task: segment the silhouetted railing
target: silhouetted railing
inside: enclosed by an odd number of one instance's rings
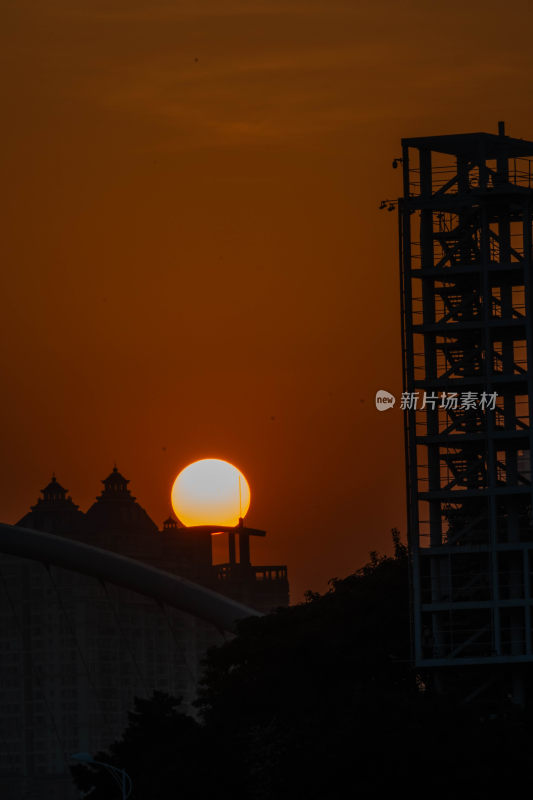
[[[253,576],[253,579],[259,581],[287,581],[287,567],[278,565],[272,566],[250,566],[244,568],[247,575]],[[238,564],[223,563],[214,565],[214,569],[216,573],[217,580],[224,581],[229,579],[242,571],[242,565]]]

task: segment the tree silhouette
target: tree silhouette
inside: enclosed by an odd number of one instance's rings
[[[214,786],[209,773],[205,775],[205,767],[203,742],[207,740],[206,731],[195,719],[179,710],[180,700],[156,691],[150,699],[135,698],[135,709],[128,714],[129,721],[122,738],[111,745],[108,751],[94,754],[94,759],[126,770],[133,782],[132,800],[142,798],[160,800],[169,796],[169,785],[184,792],[184,797],[197,798],[206,797],[205,793],[213,790]],[[94,788],[90,795],[91,799],[119,797],[116,783],[105,767],[77,765],[70,768],[79,790],[87,792]]]
[[[264,800],[272,798],[372,798],[393,795],[407,788],[411,797],[441,800],[490,796],[507,791],[514,781],[528,776],[528,759],[533,747],[529,714],[510,711],[495,714],[479,705],[464,706],[455,696],[434,696],[410,662],[408,552],[396,529],[392,530],[394,557],[371,554],[369,563],[345,579],[333,578],[326,594],[308,593],[306,602],[260,617],[241,621],[235,638],[209,651],[197,702],[201,723],[181,713],[177,701],[158,693],[149,701],[138,701],[122,739],[97,758],[126,768],[134,780],[134,800],[157,800],[175,793],[182,798],[216,797],[237,800]],[[87,790],[94,784],[93,800],[112,797],[108,776],[82,766],[73,770],[78,787]]]

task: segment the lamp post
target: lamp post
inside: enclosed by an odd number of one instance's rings
[[[106,768],[112,776],[121,790],[122,796],[122,800],[126,800],[131,795],[132,789],[132,781],[131,779],[124,769],[119,768],[105,762],[97,761],[88,753],[83,752],[71,754],[71,759],[84,763]]]

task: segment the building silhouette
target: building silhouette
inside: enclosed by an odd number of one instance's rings
[[[532,294],[533,142],[506,136],[501,122],[498,134],[480,133],[403,139],[403,197],[399,200],[401,269],[406,462],[413,607],[414,660],[442,685],[454,683],[466,698],[510,695],[516,703],[523,703],[525,669],[533,660],[532,597],[533,538],[531,464],[533,425],[533,329]]]
[[[201,672],[201,661],[208,647],[224,642],[224,634],[208,623],[129,590],[50,565],[2,554],[0,558],[0,797],[10,800],[26,798],[64,800],[77,797],[68,769],[70,753],[103,749],[122,734],[135,696],[148,697],[156,690],[182,697],[184,709],[194,713],[192,704]],[[17,524],[113,551],[201,584],[264,612],[289,603],[286,566],[254,566],[250,564],[247,536],[229,535],[227,564],[212,564],[211,534],[188,530],[170,516],[160,530],[129,490],[129,481],[115,468],[103,481],[103,490],[91,507],[83,514],[54,475],[41,496]]]

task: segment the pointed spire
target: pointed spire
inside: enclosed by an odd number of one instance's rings
[[[127,499],[136,500],[132,496],[128,487],[129,481],[118,471],[116,463],[111,473],[106,478],[102,480],[104,487],[99,499]]]
[[[65,501],[67,492],[68,490],[61,486],[56,479],[55,471],[49,484],[41,490],[43,497],[43,501],[49,503],[55,503]]]

